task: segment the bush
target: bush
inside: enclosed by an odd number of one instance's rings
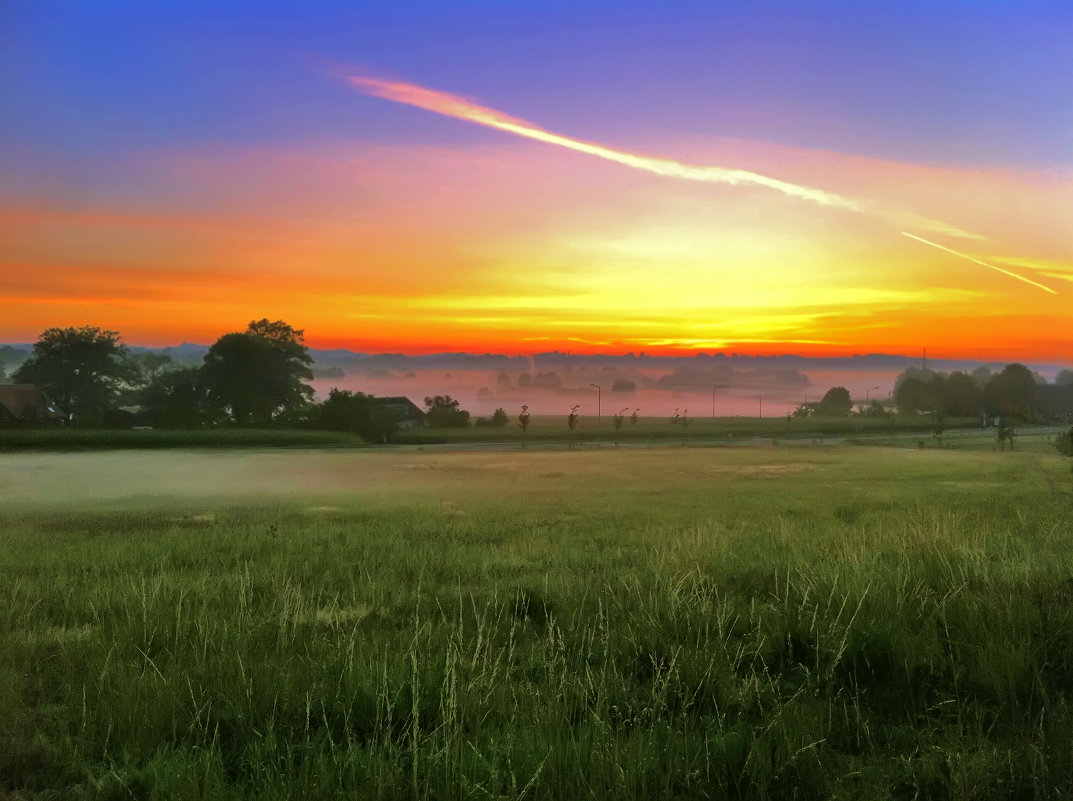
[[[461,428],[470,426],[470,413],[460,408],[460,402],[447,395],[442,396],[438,395],[424,398],[427,409],[426,416],[426,425],[431,428],[449,428],[456,427]]]

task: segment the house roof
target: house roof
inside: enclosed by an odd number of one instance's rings
[[[424,420],[426,414],[421,409],[408,398],[404,396],[390,396],[386,397],[374,397],[373,399],[376,404],[381,407],[403,415],[404,419],[409,418],[420,420]]]
[[[64,419],[64,414],[45,395],[40,388],[32,384],[13,384],[11,385],[0,385],[0,406],[7,411],[16,419],[23,419],[29,411],[33,410],[40,416],[47,419]]]

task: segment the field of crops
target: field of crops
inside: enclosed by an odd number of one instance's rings
[[[1068,462],[1052,452],[893,448],[719,446],[494,451],[246,450],[3,454],[0,464],[0,798],[360,798],[1061,799],[1073,796],[1073,495]]]

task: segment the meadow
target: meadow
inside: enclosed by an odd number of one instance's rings
[[[1059,799],[1073,796],[1073,496],[1068,461],[1042,449],[1000,453],[982,449],[741,446],[486,451],[248,450],[0,454],[0,797],[31,798],[725,799]]]
[[[505,427],[480,426],[453,428],[420,429],[398,432],[394,441],[404,444],[510,442],[535,444],[550,443],[579,446],[595,443],[708,444],[758,437],[792,440],[828,437],[897,437],[910,432],[929,436],[935,425],[929,417],[912,415],[788,418],[784,415],[772,417],[686,417],[677,421],[670,417],[639,416],[635,422],[625,415],[618,429],[614,427],[614,415],[608,414],[600,418],[590,415],[579,418],[576,428],[571,432],[565,415],[534,415],[528,427],[522,431],[514,414]],[[948,430],[979,430],[979,418],[952,418],[944,424]]]

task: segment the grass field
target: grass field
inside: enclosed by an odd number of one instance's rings
[[[33,450],[165,449],[210,448],[329,447],[362,445],[364,441],[358,436],[336,432],[283,429],[244,429],[240,428],[185,430],[122,429],[110,430],[67,428],[49,429],[16,429],[0,430],[0,451]]]
[[[1073,795],[1073,528],[1069,463],[1044,452],[725,446],[721,447],[473,452],[315,450],[0,454],[0,794],[13,798],[410,798],[1063,799]]]
[[[920,416],[870,417],[817,417],[787,420],[785,416],[760,418],[752,417],[687,418],[684,424],[667,417],[639,417],[635,424],[627,416],[618,430],[614,428],[612,415],[606,415],[599,419],[593,416],[582,418],[574,432],[569,429],[566,416],[534,416],[525,433],[520,429],[514,416],[503,428],[489,427],[420,429],[398,433],[396,440],[400,443],[426,444],[436,442],[461,443],[497,442],[501,441],[537,444],[554,442],[583,444],[620,442],[627,443],[703,443],[755,437],[771,437],[783,439],[812,438],[827,436],[897,436],[901,434],[926,432],[929,437],[934,424],[929,418]],[[980,426],[978,418],[955,418],[945,422],[948,429],[974,429]]]

